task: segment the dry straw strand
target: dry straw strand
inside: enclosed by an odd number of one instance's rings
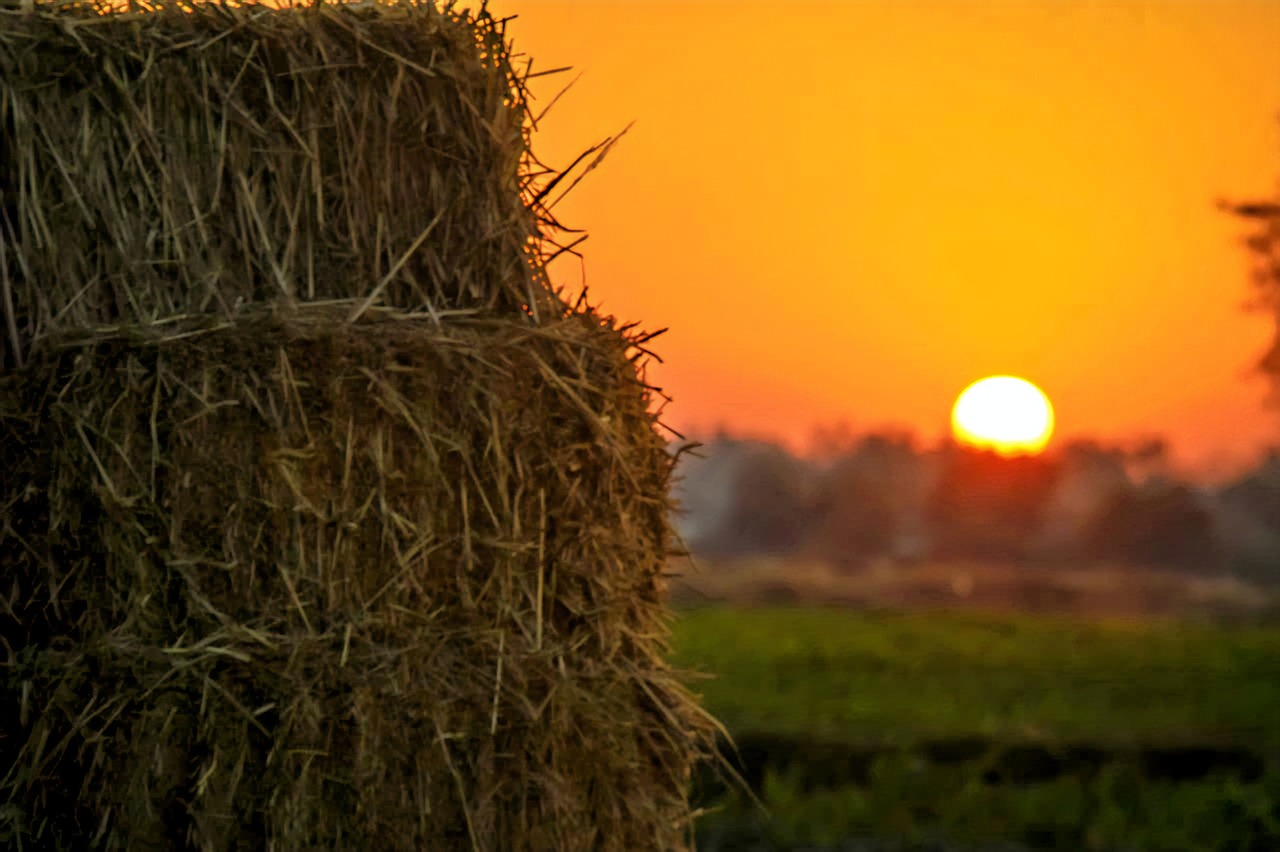
[[[530,250],[545,216],[535,203],[524,88],[506,51],[502,24],[483,12],[442,11],[425,2],[318,4],[292,9],[212,3],[137,5],[141,12],[105,14],[95,3],[41,3],[34,13],[4,13],[0,34],[0,192],[12,234],[6,234],[6,317],[15,354],[55,330],[148,324],[174,314],[216,312],[228,317],[245,304],[279,300],[352,300],[415,312],[473,309],[519,314],[561,313]]]
[[[41,351],[38,363],[4,378],[4,465],[29,487],[4,494],[8,512],[0,550],[18,591],[4,626],[5,642],[26,652],[8,660],[3,693],[22,737],[3,740],[4,759],[29,770],[3,782],[9,803],[41,801],[61,826],[8,825],[34,842],[71,845],[104,825],[108,846],[193,844],[212,850],[245,843],[283,849],[342,843],[367,848],[675,848],[685,815],[688,771],[714,730],[660,656],[666,621],[660,586],[667,524],[661,493],[670,462],[626,353],[627,339],[592,316],[569,316],[538,331],[502,318],[455,319],[445,326],[373,314],[352,325],[338,306],[300,307],[297,315],[245,312],[235,324],[128,336],[97,333]],[[370,377],[377,377],[397,405],[369,405]],[[84,788],[60,791],[51,778],[85,777]],[[414,809],[432,801],[432,819]]]
[[[8,585],[0,611],[0,845],[29,848],[679,849],[688,838],[690,769],[709,749],[717,730],[664,660],[663,567],[669,544],[667,488],[672,463],[635,360],[649,338],[553,293],[543,270],[558,247],[548,192],[575,181],[545,171],[531,155],[525,77],[513,71],[501,20],[428,2],[318,3],[283,10],[254,4],[133,3],[128,10],[61,0],[20,12],[0,10],[0,449],[0,556]],[[611,142],[581,159],[591,168]]]

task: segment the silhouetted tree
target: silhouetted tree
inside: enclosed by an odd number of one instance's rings
[[[1058,469],[1052,492],[1043,510],[1043,521],[1033,553],[1037,561],[1073,565],[1086,556],[1082,547],[1081,532],[1100,507],[1118,491],[1132,489],[1130,453],[1120,447],[1084,439],[1068,442],[1057,451]]]
[[[1257,468],[1222,487],[1216,496],[1215,508],[1225,557],[1232,572],[1252,580],[1273,583],[1280,583],[1280,454],[1273,450]]]
[[[1190,487],[1177,483],[1118,491],[1102,505],[1083,531],[1083,543],[1086,554],[1095,559],[1209,572],[1218,565],[1218,550],[1212,516]]]
[[[1257,365],[1272,380],[1273,398],[1280,402],[1280,189],[1275,200],[1244,203],[1219,202],[1221,207],[1256,224],[1258,228],[1245,239],[1245,245],[1254,259],[1253,282],[1256,298],[1253,306],[1272,315],[1275,326],[1272,343]]]
[[[1280,185],[1273,200],[1242,203],[1219,202],[1221,207],[1255,224],[1256,228],[1245,240],[1245,245],[1254,258],[1253,283],[1255,298],[1252,308],[1269,313],[1273,320],[1273,333],[1271,345],[1258,361],[1258,369],[1270,378],[1272,404],[1280,404]],[[1276,512],[1266,519],[1268,527],[1280,528],[1280,507],[1254,493],[1248,499],[1266,512]]]
[[[947,460],[930,506],[936,555],[946,558],[1020,560],[1030,554],[1060,472],[1058,463],[1048,456],[1026,456],[1004,457],[989,451],[955,447]]]
[[[1258,520],[1272,525],[1280,532],[1280,452],[1273,450],[1257,468],[1241,476],[1221,489],[1217,498],[1223,503],[1239,509],[1253,516]]]
[[[806,548],[814,554],[839,565],[856,567],[869,558],[890,553],[906,509],[906,487],[918,456],[908,436],[872,435],[866,437],[851,451],[840,457],[822,477],[814,495],[810,538]]]
[[[811,516],[810,473],[806,465],[779,447],[759,444],[742,457],[729,484],[729,503],[722,525],[699,542],[698,551],[711,556],[731,556],[753,554],[786,554],[794,552],[806,537]]]

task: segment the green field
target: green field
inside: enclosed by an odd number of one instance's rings
[[[1280,628],[1225,629],[1169,623],[1097,624],[1026,617],[987,617],[942,613],[888,614],[816,609],[711,609],[682,611],[675,625],[676,664],[714,676],[697,684],[708,706],[733,731],[782,733],[858,742],[911,744],[922,739],[978,734],[997,737],[1089,741],[1109,744],[1206,742],[1280,746]]]
[[[943,613],[894,614],[811,608],[743,609],[711,608],[682,611],[675,625],[674,647],[677,664],[710,675],[695,686],[741,746],[763,742],[767,762],[754,783],[769,815],[731,793],[718,797],[725,810],[706,821],[702,848],[841,848],[836,841],[853,836],[895,839],[910,848],[981,848],[967,845],[1011,840],[1021,848],[1164,849],[1277,849],[1280,840],[1280,627],[1226,628],[1170,622],[1096,623],[1059,619]],[[1078,768],[1066,763],[1039,780],[1012,782],[992,770],[1010,751],[1034,745],[1047,753],[1083,747],[1094,759]],[[1244,754],[1254,770],[1212,765],[1176,779],[1152,776],[1163,749],[1175,758],[1194,747],[1213,755]],[[966,740],[989,746],[970,760],[930,760],[930,747]],[[852,782],[841,773],[853,759],[868,763],[866,777]]]

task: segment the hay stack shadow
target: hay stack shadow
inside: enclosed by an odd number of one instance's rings
[[[31,848],[670,849],[690,836],[689,768],[710,749],[715,728],[664,661],[669,459],[634,359],[639,337],[584,308],[564,305],[545,284],[540,255],[549,221],[534,195],[522,80],[512,71],[500,25],[485,14],[441,14],[432,4],[363,4],[280,11],[215,5],[108,14],[75,3],[32,13],[0,12],[0,250],[6,363],[0,370],[0,641],[0,843]]]

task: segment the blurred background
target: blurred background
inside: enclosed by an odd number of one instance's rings
[[[608,157],[553,210],[566,226],[591,232],[551,266],[555,283],[663,334],[646,369],[679,460],[677,525],[687,551],[670,562],[674,654],[727,729],[725,750],[735,771],[698,778],[695,794],[709,810],[697,829],[702,849],[1278,849],[1280,838],[1280,425],[1272,405],[1280,372],[1280,4],[1269,0],[860,0],[770,3],[493,0],[531,71],[534,75],[535,153],[553,169],[608,141]],[[950,419],[957,394],[980,377],[1005,374],[1032,380],[1054,405],[1056,428],[1042,452],[1000,453],[958,440]]]
[[[1222,601],[1266,603],[1265,588],[1280,587],[1280,454],[1267,454],[1257,466],[1217,484],[1182,478],[1171,470],[1166,445],[1157,439],[1116,446],[1080,440],[1036,456],[1007,457],[955,443],[924,449],[905,434],[858,435],[832,431],[826,454],[800,457],[773,443],[718,435],[683,462],[676,492],[682,508],[676,520],[685,542],[708,566],[737,561],[778,566],[770,586],[779,597],[852,599],[888,584],[868,585],[866,581],[929,576],[946,587],[937,593],[960,604],[972,598],[1017,607],[1018,599],[986,599],[1010,582],[1049,584],[1077,574],[1163,574],[1204,595],[1214,588]],[[730,579],[709,568],[701,577],[695,572],[677,589],[687,596],[730,597],[750,591],[743,575]],[[1138,598],[1073,602],[1064,591],[1057,604],[1090,612],[1143,612],[1149,603]],[[826,588],[807,585],[793,565],[824,565]]]
[[[588,147],[630,128],[604,161],[554,209],[562,221],[591,237],[555,263],[555,277],[566,288],[585,286],[606,309],[654,328],[668,327],[649,377],[674,398],[664,417],[676,429],[706,436],[720,428],[805,451],[815,427],[847,423],[860,432],[907,428],[928,446],[947,435],[950,406],[962,387],[987,374],[1008,373],[1035,381],[1055,403],[1059,438],[1117,442],[1163,436],[1172,461],[1210,478],[1237,472],[1275,440],[1280,422],[1262,407],[1268,384],[1252,370],[1274,332],[1264,317],[1242,310],[1253,298],[1241,224],[1216,208],[1216,200],[1270,196],[1280,175],[1280,8],[1270,0],[838,0],[786,3],[493,0],[495,14],[514,15],[507,32],[535,73],[571,68],[531,80],[535,110],[547,109],[534,134],[535,153],[561,169]]]

